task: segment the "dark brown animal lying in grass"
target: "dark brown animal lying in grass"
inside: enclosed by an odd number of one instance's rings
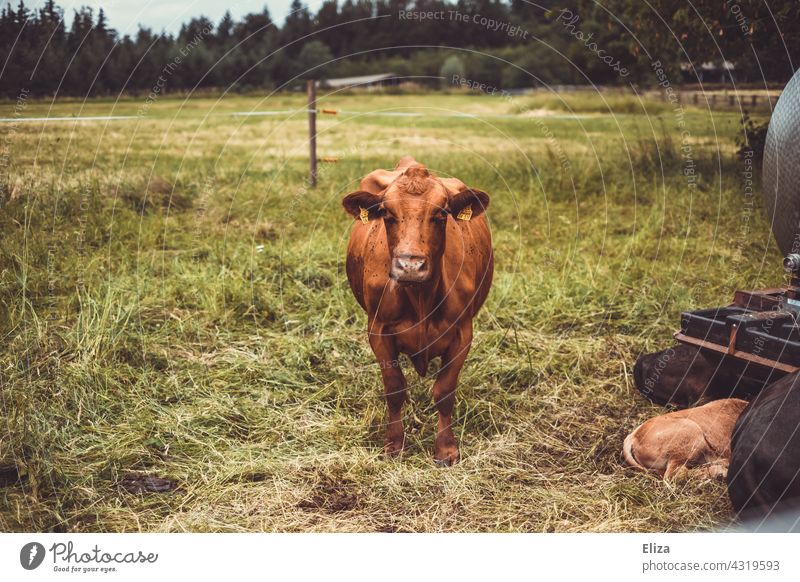
[[[792,529],[797,530],[800,519],[800,420],[797,415],[800,410],[800,372],[794,372],[767,387],[754,399],[739,419],[732,438],[730,471],[728,477],[728,492],[734,508],[743,519],[753,519],[756,530],[766,530],[769,526],[766,519],[788,519]]]
[[[391,455],[399,454],[404,448],[404,432],[401,412],[406,396],[406,381],[398,359],[402,352],[409,356],[418,374],[425,376],[431,359],[441,356],[441,365],[433,389],[433,396],[439,415],[434,459],[449,466],[459,459],[459,450],[451,425],[458,377],[470,349],[473,335],[472,320],[488,295],[493,276],[493,257],[490,233],[483,213],[489,202],[488,194],[468,187],[460,180],[437,177],[412,158],[404,157],[393,171],[377,170],[362,179],[360,191],[349,194],[342,201],[345,210],[356,219],[351,232],[347,254],[346,271],[351,288],[358,302],[367,313],[369,341],[380,367],[389,413],[385,434],[385,451]]]
[[[748,375],[744,375],[739,367],[727,355],[712,360],[698,347],[685,344],[678,344],[663,351],[642,355],[637,360],[634,367],[634,382],[637,389],[645,398],[657,404],[674,406],[684,408],[692,406],[701,400],[713,400],[725,398],[740,398],[749,399],[760,391],[763,386],[780,378],[784,374],[776,370],[760,377],[756,374],[757,370],[753,367],[747,368]]]
[[[713,401],[702,406],[669,413],[649,419],[626,437],[623,447],[623,456],[628,465],[641,470],[655,473],[667,479],[686,469],[698,468],[711,478],[722,478],[726,476],[731,454],[731,437],[733,429],[747,402],[739,399],[723,399]]]

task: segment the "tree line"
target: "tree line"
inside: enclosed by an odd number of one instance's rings
[[[176,91],[223,87],[234,90],[295,88],[304,77],[325,78],[389,72],[428,85],[441,85],[454,75],[509,89],[547,84],[635,84],[647,86],[660,82],[654,73],[659,62],[672,83],[724,82],[783,83],[792,76],[794,62],[800,62],[800,4],[794,0],[777,1],[751,0],[651,0],[647,3],[627,0],[573,0],[563,3],[552,0],[455,0],[325,0],[314,15],[300,0],[294,0],[282,26],[274,22],[267,7],[235,21],[228,12],[218,23],[199,16],[183,24],[176,35],[141,27],[133,35],[121,35],[109,25],[106,13],[81,7],[66,26],[63,9],[50,0],[34,11],[21,1],[16,5],[6,4],[0,12],[0,94],[12,99],[20,94],[77,96]]]

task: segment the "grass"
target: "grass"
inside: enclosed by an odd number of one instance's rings
[[[319,154],[340,159],[321,167],[318,189],[306,188],[306,121],[302,114],[273,117],[230,117],[229,112],[303,108],[300,96],[159,99],[139,118],[127,121],[0,125],[10,171],[0,184],[0,531],[686,531],[723,527],[731,518],[724,484],[692,476],[670,484],[632,472],[618,462],[622,439],[636,425],[663,410],[642,400],[632,388],[631,367],[638,354],[668,346],[683,309],[727,303],[736,288],[771,285],[781,280],[780,262],[757,200],[745,199],[742,166],[734,158],[737,115],[686,109],[686,149],[672,111],[622,102],[584,117],[524,115],[549,102],[467,95],[368,95],[322,96],[320,106],[342,110],[336,117],[320,117]],[[348,289],[342,263],[350,224],[338,202],[371,169],[392,166],[404,153],[489,192],[497,272],[490,298],[475,323],[475,342],[459,386],[456,420],[463,461],[452,469],[435,468],[432,459],[435,413],[430,396],[431,382],[409,374],[411,401],[406,409],[411,451],[400,461],[380,455],[385,410],[377,366],[367,345],[365,317]],[[23,115],[137,115],[143,101],[28,102]],[[133,494],[120,485],[125,477],[156,475],[177,483],[173,492]],[[417,111],[420,117],[364,116],[368,111]],[[695,188],[687,185],[688,154],[698,175]],[[0,114],[14,117],[14,103],[6,103]],[[477,115],[474,119],[441,116],[465,112]]]
[[[675,106],[665,101],[650,98],[644,95],[625,92],[604,91],[600,92],[578,91],[559,94],[552,92],[541,92],[532,97],[516,99],[513,110],[521,113],[527,110],[549,110],[557,112],[567,112],[575,114],[585,114],[592,113],[608,115],[644,114],[659,115],[671,112]]]

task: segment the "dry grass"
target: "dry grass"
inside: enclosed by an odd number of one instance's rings
[[[669,484],[625,469],[618,463],[621,440],[636,424],[661,411],[633,393],[630,371],[637,354],[667,346],[681,309],[727,301],[735,288],[776,282],[781,276],[766,224],[755,211],[746,221],[740,169],[729,153],[738,124],[732,114],[688,113],[699,179],[697,188],[687,189],[674,118],[599,115],[590,119],[490,119],[351,117],[323,118],[320,155],[340,155],[340,163],[323,167],[317,190],[304,188],[304,118],[232,118],[205,113],[303,106],[295,96],[265,102],[252,97],[187,102],[158,101],[147,120],[104,124],[21,125],[9,138],[12,171],[3,187],[0,247],[0,530],[109,531],[683,531],[719,527],[731,518],[724,485],[693,477]],[[430,402],[430,380],[413,379],[407,417],[411,448],[404,460],[386,460],[380,454],[384,414],[378,370],[367,345],[364,316],[351,296],[342,269],[349,223],[338,202],[369,169],[390,166],[407,153],[492,194],[491,217],[498,271],[488,303],[476,321],[476,341],[461,380],[456,418],[464,462],[449,470],[432,463],[435,411]],[[424,111],[481,111],[494,102],[500,114],[515,106],[486,96],[358,96],[323,99],[323,105],[352,110],[411,108]],[[122,480],[133,475],[157,475],[177,483],[170,493],[129,493]],[[84,114],[109,112],[113,104],[91,102]],[[116,104],[116,115],[137,111],[139,102]],[[73,113],[79,103],[56,106],[53,115]],[[47,104],[31,103],[26,115],[44,111]]]

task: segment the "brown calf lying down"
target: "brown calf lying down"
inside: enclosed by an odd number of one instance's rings
[[[731,436],[735,423],[748,403],[743,400],[731,398],[713,401],[702,406],[669,413],[649,419],[627,436],[623,446],[623,455],[627,464],[638,469],[655,473],[667,480],[680,471],[696,467],[712,478],[724,478],[727,473],[731,452]]]

